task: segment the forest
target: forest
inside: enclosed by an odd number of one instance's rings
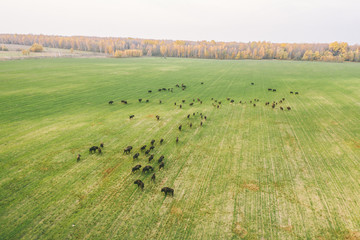
[[[258,60],[263,59],[292,60],[315,61],[340,62],[360,62],[360,45],[350,45],[345,42],[319,43],[274,43],[263,41],[255,41],[246,43],[238,42],[230,42],[200,41],[168,40],[159,40],[134,38],[104,37],[68,36],[37,35],[29,34],[0,34],[0,44],[15,44],[28,45],[39,44],[45,47],[67,49],[103,53],[115,57],[129,57],[152,56],[168,57],[191,58],[218,59],[229,59],[233,60],[248,59],[254,59]]]

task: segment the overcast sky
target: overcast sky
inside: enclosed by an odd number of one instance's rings
[[[132,37],[162,39],[237,41],[242,42],[255,41],[288,42],[320,42],[345,41],[352,44],[360,42],[360,0],[126,0],[26,0],[0,0],[0,33],[25,33],[59,35],[71,35]]]

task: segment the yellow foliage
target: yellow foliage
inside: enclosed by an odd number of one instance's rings
[[[39,44],[35,43],[34,43],[29,50],[32,52],[42,52],[43,50],[43,46]]]

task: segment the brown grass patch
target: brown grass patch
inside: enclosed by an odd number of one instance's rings
[[[259,186],[257,184],[251,183],[245,183],[241,186],[244,188],[252,191],[257,191],[259,190]]]
[[[171,214],[178,216],[182,216],[183,213],[181,209],[176,207],[172,207],[171,212]]]
[[[360,240],[360,232],[358,231],[349,231],[349,232],[345,237],[346,240]]]
[[[103,172],[103,178],[107,177],[115,168],[109,168],[105,170]]]
[[[156,116],[152,115],[148,115],[145,117],[150,118],[154,118]]]
[[[242,227],[240,223],[238,221],[237,223],[236,221],[235,226],[233,230],[233,232],[242,238],[244,238],[248,233],[246,229]]]
[[[293,231],[293,226],[291,225],[287,225],[289,226],[280,226],[280,230],[281,229],[290,233],[291,232]]]

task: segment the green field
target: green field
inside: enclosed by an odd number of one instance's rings
[[[292,62],[282,61],[231,61],[147,58],[132,59],[44,59],[0,62],[0,239],[360,239],[360,65],[355,63]],[[156,139],[153,164],[157,178],[154,184],[150,179],[152,174],[131,173],[131,168],[137,164],[148,165],[143,153],[134,161],[132,157],[144,143],[148,145],[152,139]],[[88,148],[101,142],[105,144],[102,154],[89,154]],[[159,190],[166,186],[175,189],[174,197],[165,197]],[[157,160],[161,155],[165,156],[165,169],[159,172]],[[282,97],[287,99],[273,109],[264,102],[279,101]],[[143,192],[132,183],[139,178],[146,184]],[[130,144],[135,148],[130,155],[123,155],[123,149]],[[220,108],[213,107],[211,97],[223,102]],[[173,92],[157,92],[157,88],[174,88]],[[181,109],[173,104],[183,99],[187,100]],[[188,106],[193,98],[200,98],[203,102]],[[184,92],[174,85],[182,83],[188,86]],[[208,117],[201,128],[200,112]],[[292,107],[291,111],[280,111],[279,106]],[[137,98],[150,99],[149,103],[139,103]],[[249,101],[259,99],[255,108]],[[81,162],[75,161],[78,153],[82,155]],[[269,92],[267,88],[276,88],[277,92]],[[292,95],[289,91],[298,91],[300,95]],[[226,98],[235,99],[232,105]],[[134,120],[128,120],[131,114],[135,115]],[[107,103],[111,100],[116,101],[112,106]],[[122,104],[120,100],[127,100],[129,104]],[[160,115],[160,121],[156,121],[155,115]],[[159,145],[161,137],[166,141]],[[183,131],[177,130],[182,123]]]

